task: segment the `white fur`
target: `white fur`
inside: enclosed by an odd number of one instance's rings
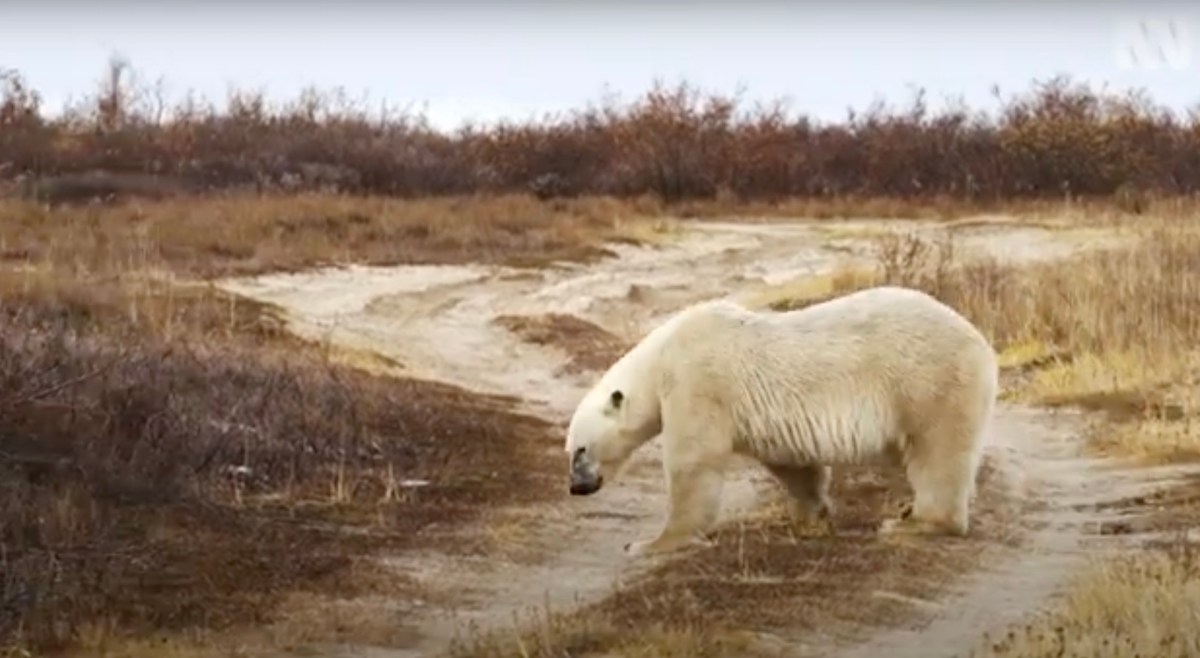
[[[667,524],[657,539],[630,547],[630,551],[671,550],[706,532],[720,508],[721,468],[733,452],[753,457],[769,469],[790,492],[795,512],[828,515],[829,466],[843,464],[893,463],[904,467],[915,494],[911,517],[884,522],[884,531],[966,533],[968,528],[968,507],[981,454],[984,427],[992,411],[998,387],[995,353],[986,338],[957,312],[918,290],[879,286],[791,312],[756,312],[727,301],[703,302],[682,311],[655,329],[615,363],[580,403],[570,423],[565,449],[602,475],[615,476],[636,448],[662,432],[670,501]]]

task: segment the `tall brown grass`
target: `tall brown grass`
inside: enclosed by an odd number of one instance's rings
[[[1060,606],[1035,617],[1021,626],[983,638],[970,654],[971,658],[1183,658],[1200,652],[1200,638],[1195,631],[1194,620],[1200,612],[1200,599],[1195,595],[1200,582],[1200,562],[1194,541],[1178,536],[1141,554],[1112,556],[1099,560],[1078,578]]]
[[[54,198],[86,196],[104,185],[77,179],[38,181],[39,177],[97,170],[167,176],[163,189],[328,189],[405,197],[500,192],[531,192],[544,197],[587,195],[637,196],[652,194],[668,202],[718,198],[766,202],[792,197],[835,199],[851,197],[987,201],[1116,195],[1125,206],[1140,210],[1152,193],[1194,194],[1200,182],[1200,126],[1196,116],[1177,117],[1139,93],[1117,95],[1060,77],[1034,82],[1028,90],[1002,99],[998,114],[980,113],[960,104],[933,112],[921,91],[903,108],[877,103],[839,122],[820,123],[777,102],[749,107],[736,96],[704,91],[686,83],[654,86],[628,104],[607,101],[542,120],[439,132],[422,115],[375,115],[340,92],[309,91],[288,102],[273,105],[261,95],[235,91],[222,107],[194,97],[172,107],[137,80],[127,62],[113,61],[94,95],[58,118],[46,117],[36,90],[16,72],[6,73],[0,83],[0,178],[12,181],[24,175],[26,193]]]
[[[1006,397],[1050,405],[1074,404],[1107,411],[1119,420],[1148,419],[1168,413],[1176,421],[1181,413],[1174,388],[1196,381],[1200,366],[1200,232],[1189,222],[1155,220],[1130,235],[1128,243],[1118,248],[1090,249],[1061,261],[1014,266],[958,253],[952,228],[938,240],[889,232],[876,240],[877,263],[873,270],[845,272],[813,285],[786,284],[759,294],[752,302],[778,309],[798,308],[866,285],[895,284],[922,289],[957,309],[984,331],[1001,353],[1002,365],[1009,376]],[[1200,449],[1200,445],[1146,446],[1148,452],[1164,452],[1174,448]]]

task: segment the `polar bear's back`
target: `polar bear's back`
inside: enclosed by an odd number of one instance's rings
[[[709,302],[684,311],[663,350],[662,368],[669,385],[688,398],[725,401],[743,449],[768,458],[775,452],[782,459],[799,453],[826,462],[859,461],[906,436],[919,433],[949,412],[988,413],[995,395],[997,374],[994,351],[984,336],[960,314],[922,292],[899,287],[878,287],[850,294],[800,310],[779,313],[751,311],[729,302]]]

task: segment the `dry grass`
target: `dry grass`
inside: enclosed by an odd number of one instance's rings
[[[740,294],[739,302],[753,308],[767,308],[777,311],[783,311],[803,308],[816,303],[829,300],[846,292],[871,285],[875,280],[875,270],[865,269],[842,269],[826,275],[807,276],[777,285],[766,285],[748,290]]]
[[[298,596],[348,598],[397,594],[411,585],[374,565],[371,557],[382,551],[432,545],[442,550],[479,551],[487,548],[445,534],[496,506],[529,502],[547,489],[538,478],[544,456],[529,447],[553,428],[505,410],[510,403],[424,382],[373,376],[328,361],[324,349],[284,336],[270,310],[199,287],[180,287],[112,272],[88,281],[62,269],[43,268],[0,275],[4,301],[0,320],[0,649],[122,651],[129,639],[169,632],[176,636],[272,623],[282,605]],[[413,489],[405,480],[427,481],[429,485]]]
[[[1200,613],[1200,561],[1194,541],[1179,534],[1167,542],[1150,546],[1140,553],[1098,557],[1085,573],[1079,574],[1064,600],[1059,606],[995,637],[984,637],[970,655],[974,658],[1137,658],[1150,656],[1165,658],[1183,658],[1200,653],[1200,634],[1196,633],[1195,620]],[[1196,509],[1189,516],[1195,519]]]
[[[918,287],[953,306],[979,326],[996,344],[1006,376],[1006,398],[1052,406],[1075,405],[1108,413],[1117,422],[1151,421],[1182,422],[1197,415],[1194,392],[1200,365],[1200,233],[1191,223],[1162,220],[1131,236],[1128,248],[1089,251],[1063,261],[1016,267],[958,255],[952,237],[937,242],[909,235],[887,235],[877,240],[878,265],[873,273],[853,272],[787,284],[753,294],[748,303],[779,309],[799,308],[867,285],[887,283]],[[1110,432],[1104,442],[1107,448],[1160,453],[1168,446],[1131,440],[1112,445]],[[1186,445],[1173,440],[1170,450],[1200,453],[1200,444]]]
[[[1121,533],[1149,533],[1156,538],[1140,540],[1133,550],[1114,550],[1096,554],[1086,572],[1077,574],[1063,601],[994,636],[984,636],[971,654],[972,658],[1136,658],[1148,656],[1170,658],[1196,655],[1200,650],[1200,634],[1196,633],[1195,620],[1200,613],[1200,566],[1193,530],[1200,515],[1200,491],[1194,481],[1133,499],[1117,501],[1105,507],[1125,509],[1136,514],[1104,523]],[[1103,413],[1092,436],[1099,448],[1158,459],[1194,459],[1200,440],[1200,427],[1195,420],[1195,402],[1200,396],[1200,382],[1193,378],[1121,393],[1083,395],[1074,402]]]
[[[327,602],[327,596],[372,597],[409,585],[378,578],[366,558],[380,549],[439,542],[434,521],[465,522],[484,505],[504,505],[537,490],[536,477],[515,487],[477,477],[523,458],[524,439],[549,429],[504,412],[505,400],[484,400],[444,387],[368,375],[331,364],[323,351],[284,335],[270,309],[117,269],[126,259],[77,247],[40,253],[45,265],[0,276],[7,301],[4,400],[18,400],[5,428],[29,440],[4,446],[10,504],[4,544],[11,572],[30,575],[4,581],[4,600],[26,605],[5,629],[11,641],[29,646],[133,647],[128,636],[224,630],[247,618],[274,630],[276,643],[352,637],[391,641],[386,619]],[[1186,356],[1195,344],[1199,236],[1186,224],[1152,226],[1132,251],[1088,254],[1067,263],[1015,268],[961,259],[948,246],[905,237],[879,239],[879,267],[754,292],[753,304],[795,308],[865,285],[891,281],[923,288],[963,310],[997,341],[1009,374],[1007,395],[1048,404],[1079,404],[1108,411],[1115,426],[1103,448],[1184,455],[1196,450]],[[783,522],[775,509],[751,522],[723,529],[718,546],[685,558],[580,615],[549,615],[520,638],[486,638],[460,652],[477,655],[584,655],[607,650],[639,656],[742,655],[816,629],[846,635],[866,625],[894,622],[913,612],[907,597],[930,597],[994,543],[1008,539],[1002,498],[985,504],[982,537],[939,547],[880,544],[869,537],[882,509],[905,495],[904,486],[852,473],[838,483],[840,500],[853,500],[835,538],[813,538]],[[622,351],[619,341],[584,322],[553,316],[497,319],[525,339],[564,348],[576,369],[602,369]],[[199,255],[177,257],[159,241],[157,269],[210,275],[282,265],[290,255],[201,267]],[[273,623],[283,609],[317,611],[328,625]],[[394,487],[403,476],[430,479],[435,486],[410,491]],[[251,464],[251,481],[233,480],[221,466]],[[75,411],[66,425],[47,417],[47,404]],[[509,447],[495,452],[463,449],[480,440]],[[194,579],[211,572],[223,574],[198,588]],[[364,530],[349,538],[332,530],[349,526]],[[46,382],[79,382],[45,393]],[[196,545],[225,547],[199,556]],[[52,525],[31,522],[50,513]],[[213,432],[214,417],[228,429]]]
[[[451,387],[395,377],[397,365],[304,342],[287,334],[275,309],[226,295],[194,279],[308,267],[333,262],[502,262],[526,265],[596,256],[601,238],[651,239],[669,224],[632,221],[636,205],[601,199],[543,202],[524,196],[446,198],[421,201],[313,194],[293,196],[209,196],[70,208],[0,201],[0,295],[5,300],[0,326],[0,464],[6,504],[0,505],[0,647],[124,654],[135,650],[140,638],[163,633],[181,652],[250,626],[274,630],[253,639],[275,644],[321,639],[386,640],[387,607],[315,615],[328,623],[282,624],[284,614],[296,618],[338,605],[329,601],[412,592],[412,584],[373,566],[377,553],[430,546],[448,551],[487,551],[487,540],[446,536],[492,509],[531,501],[552,488],[539,484],[545,456],[532,448],[552,427],[508,411],[511,400],[473,395]]]
[[[840,506],[833,534],[821,527],[798,526],[786,520],[781,498],[753,517],[720,528],[715,535],[716,545],[689,553],[622,588],[602,602],[569,614],[540,611],[532,622],[514,632],[479,635],[453,649],[452,655],[465,657],[566,656],[636,655],[651,658],[702,656],[713,658],[766,655],[777,645],[801,643],[815,636],[847,642],[873,627],[903,622],[920,610],[920,601],[933,599],[963,571],[994,549],[1012,544],[1015,501],[992,462],[984,462],[976,520],[977,533],[970,538],[936,544],[917,541],[879,542],[875,533],[879,518],[896,512],[912,494],[903,478],[863,468],[842,470],[832,488]]]
[[[51,266],[83,276],[117,278],[130,272],[167,271],[187,279],[245,275],[349,263],[377,265],[487,263],[537,267],[556,261],[586,261],[607,255],[603,241],[654,243],[672,239],[677,223],[663,217],[737,217],[739,207],[713,202],[668,206],[647,198],[624,200],[600,196],[543,202],[524,194],[433,198],[413,200],[314,193],[295,195],[232,194],[75,207],[50,207],[29,202],[0,200],[0,267]],[[902,200],[863,200],[788,202],[755,210],[757,219],[809,217],[920,217],[922,205]],[[1078,204],[1034,203],[1014,205],[1010,210],[1029,222],[1045,214],[1076,213],[1073,224],[1099,220],[1115,221],[1125,216],[1110,205],[1094,204],[1094,212],[1081,212]],[[1172,215],[1192,212],[1193,202],[1178,199],[1161,211]],[[978,208],[968,203],[946,210],[946,217],[973,216]]]
[[[291,196],[239,196],[139,202],[81,208],[51,208],[24,202],[0,202],[0,260],[10,263],[50,263],[82,273],[122,273],[150,268],[165,268],[187,277],[240,275],[352,262],[362,264],[497,262],[520,265],[539,264],[557,260],[586,260],[606,253],[598,246],[602,240],[641,235],[647,230],[636,221],[645,215],[637,204],[595,199],[542,202],[525,195],[408,200],[311,194]]]
[[[563,373],[573,374],[586,371],[601,372],[606,369],[630,347],[616,336],[592,323],[571,315],[557,314],[548,314],[536,316],[501,315],[493,319],[495,323],[511,331],[527,342],[554,347],[567,353],[567,360],[563,367]]]

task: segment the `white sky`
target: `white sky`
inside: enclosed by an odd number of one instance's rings
[[[732,93],[743,87],[746,99],[788,98],[793,109],[823,119],[843,119],[847,107],[862,109],[878,96],[903,105],[913,86],[924,86],[935,103],[946,95],[961,95],[974,107],[991,108],[990,87],[996,83],[1004,93],[1027,90],[1031,81],[1061,73],[1114,88],[1143,87],[1158,101],[1180,110],[1200,102],[1200,49],[1190,46],[1200,35],[1200,3],[1136,2],[915,2],[793,2],[754,0],[747,2],[534,2],[395,2],[393,8],[362,0],[338,3],[194,2],[59,2],[0,8],[0,68],[18,69],[43,96],[50,111],[93,90],[111,53],[125,55],[144,79],[165,78],[168,93],[178,97],[189,89],[222,104],[229,86],[262,89],[275,99],[290,100],[306,85],[342,88],[377,105],[424,107],[435,125],[451,128],[464,119],[526,118],[545,112],[580,107],[612,90],[628,100],[646,89],[656,77],[670,83],[685,79],[706,89]],[[1174,51],[1168,38],[1144,42],[1165,48],[1179,67],[1121,69],[1119,29],[1142,19],[1173,19],[1181,32]]]

